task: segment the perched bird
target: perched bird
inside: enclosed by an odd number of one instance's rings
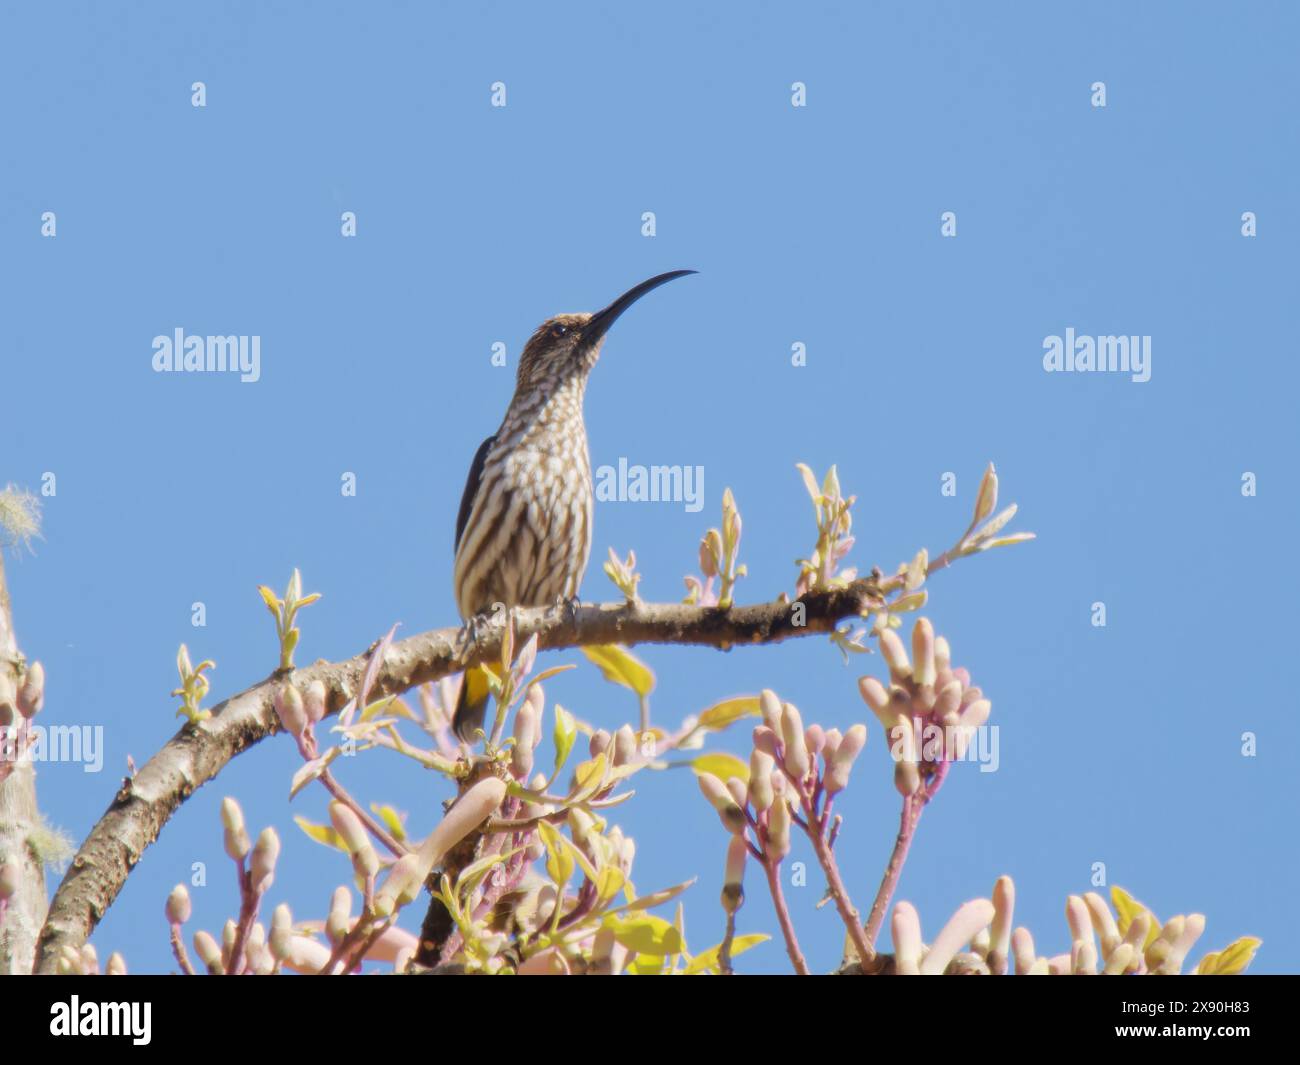
[[[471,466],[457,518],[453,583],[459,613],[473,631],[475,619],[500,605],[504,608],[546,606],[575,600],[591,549],[593,492],[583,412],[584,389],[610,326],[637,300],[662,284],[696,271],[679,269],[642,282],[596,313],[560,314],[541,324],[528,341],[520,357],[515,391],[499,429],[479,447]],[[469,743],[482,726],[489,692],[484,670],[473,666],[466,672],[452,724],[458,738]]]

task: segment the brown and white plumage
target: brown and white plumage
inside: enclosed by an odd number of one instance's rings
[[[458,514],[453,581],[458,610],[466,622],[501,605],[505,608],[542,606],[576,598],[591,551],[593,494],[582,403],[588,376],[598,360],[606,330],[633,302],[662,283],[694,271],[674,271],[645,281],[596,314],[563,314],[547,320],[534,332],[521,354],[515,391],[499,429],[481,445],[473,461]],[[487,697],[484,684],[471,696],[468,674],[452,721],[457,735],[468,743],[482,726]]]

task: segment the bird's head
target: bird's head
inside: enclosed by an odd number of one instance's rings
[[[542,384],[548,380],[558,382],[577,374],[586,375],[597,362],[606,333],[621,314],[644,295],[668,281],[696,272],[692,270],[679,270],[658,275],[632,288],[602,310],[592,313],[559,314],[542,323],[527,342],[520,358],[517,386],[520,390]]]

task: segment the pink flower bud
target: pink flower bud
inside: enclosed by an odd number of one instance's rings
[[[890,712],[890,697],[888,692],[876,678],[871,676],[865,676],[859,679],[859,689],[861,696],[887,730],[892,724],[892,716]]]
[[[331,822],[343,841],[352,859],[353,868],[360,882],[375,875],[379,868],[378,859],[365,828],[361,821],[353,811],[340,801],[334,800],[330,805]]]
[[[224,845],[226,853],[236,862],[242,862],[251,849],[251,842],[245,827],[242,811],[237,801],[227,796],[222,802],[220,810],[224,831]]]
[[[976,899],[963,904],[936,937],[929,951],[920,964],[921,975],[941,975],[962,946],[972,940],[980,931],[988,926],[994,915],[994,905],[989,899]]]
[[[755,749],[750,756],[750,774],[748,798],[756,813],[761,813],[771,806],[773,799],[771,779],[775,763],[773,757],[765,751]]]
[[[106,967],[106,975],[127,975],[127,966],[124,958],[122,954],[118,952],[113,952],[109,958]]]
[[[771,808],[766,829],[766,854],[771,861],[780,862],[790,851],[791,813],[787,802],[783,799],[778,799]]]
[[[274,957],[281,960],[288,956],[293,925],[291,910],[287,904],[281,903],[273,910],[269,943],[269,948]]]
[[[35,716],[43,707],[45,678],[44,666],[37,660],[28,667],[17,692],[17,708],[20,714],[29,719]]]
[[[884,658],[891,672],[892,679],[897,682],[911,677],[912,671],[902,640],[894,630],[888,628],[879,636],[879,643]]]
[[[987,958],[990,970],[993,975],[1003,975],[1007,971],[1014,911],[1015,895],[1014,883],[1009,876],[1002,876],[996,881],[993,893],[993,901],[995,912],[990,932],[990,950]]]
[[[804,738],[804,731],[800,715],[796,707],[790,703],[784,703],[782,709],[782,738],[784,749],[783,763],[787,772],[796,780],[803,780],[811,770],[811,762]]]
[[[376,915],[382,918],[390,916],[399,906],[408,904],[418,897],[422,884],[419,875],[419,863],[418,856],[414,854],[405,854],[392,864],[383,883],[376,893],[374,905]]]
[[[827,767],[824,786],[827,794],[832,795],[844,789],[847,785],[852,765],[867,741],[867,730],[865,725],[858,724],[851,727],[839,744]]]
[[[503,781],[494,776],[479,780],[457,800],[438,825],[422,843],[419,850],[420,864],[420,880],[424,880],[450,849],[477,827],[498,808],[505,796],[507,786]]]
[[[935,646],[935,636],[933,626],[928,618],[922,617],[915,622],[912,635],[913,680],[918,686],[934,685],[937,673]]]
[[[326,715],[328,694],[325,685],[321,680],[316,679],[306,689],[303,700],[304,709],[309,722],[313,724],[318,723]]]
[[[944,636],[936,636],[934,643],[934,651],[936,670],[940,673],[951,670],[951,655],[949,643]]]
[[[250,864],[250,879],[254,892],[263,893],[271,886],[280,849],[280,841],[274,828],[268,826],[260,834],[255,845]]]
[[[701,792],[718,813],[725,828],[730,832],[739,833],[744,831],[746,822],[743,812],[727,787],[714,775],[706,772],[698,774],[698,781]]]
[[[782,736],[782,704],[774,691],[765,688],[760,694],[760,707],[764,723],[776,736]]]
[[[1015,961],[1015,975],[1027,975],[1034,966],[1037,959],[1035,948],[1032,936],[1027,929],[1022,927],[1014,929],[1011,939],[1011,946]]]
[[[891,920],[891,930],[895,951],[896,975],[919,975],[921,958],[923,947],[919,917],[915,908],[912,904],[904,900],[896,903]]]
[[[721,901],[724,911],[728,914],[734,914],[741,906],[744,900],[743,885],[743,878],[747,854],[747,845],[743,835],[736,835],[731,838],[727,852]]]
[[[214,938],[208,932],[201,930],[195,933],[193,939],[194,949],[210,975],[221,975],[225,972],[221,949]]]
[[[187,890],[184,885],[178,884],[169,895],[165,907],[165,912],[169,924],[181,925],[188,921],[192,913],[192,904]]]
[[[331,902],[326,921],[326,934],[332,944],[338,944],[351,928],[352,893],[349,888],[341,885],[334,890],[331,897]]]
[[[958,712],[961,702],[963,691],[959,681],[953,680],[939,690],[933,709],[933,713],[936,719],[945,724],[955,724],[958,719]]]
[[[629,725],[623,724],[614,735],[613,764],[617,766],[628,765],[635,760],[637,751],[636,736]]]
[[[295,738],[301,735],[308,723],[308,717],[302,696],[292,684],[287,684],[276,689],[273,696],[273,706],[284,729]]]
[[[747,801],[747,794],[748,790],[747,783],[743,780],[737,777],[730,777],[726,782],[727,789],[735,801],[737,805],[743,809]]]
[[[1104,899],[1097,892],[1089,892],[1083,896],[1094,929],[1100,938],[1102,957],[1108,959],[1122,940],[1118,927],[1111,912]]]
[[[778,742],[775,735],[767,725],[756,727],[753,731],[753,744],[755,749],[762,751],[773,758],[777,757]]]
[[[590,753],[593,758],[606,751],[610,744],[611,740],[611,736],[608,731],[601,729],[594,732],[590,738],[589,747]]]
[[[533,769],[534,752],[541,739],[541,722],[543,707],[535,700],[527,698],[519,709],[515,718],[513,733],[516,741],[512,751],[512,770],[517,779],[525,780]]]
[[[819,724],[811,724],[804,731],[805,746],[810,756],[814,761],[821,753],[826,744],[825,732]]]

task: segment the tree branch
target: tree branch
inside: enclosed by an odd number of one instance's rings
[[[108,809],[84,841],[55,894],[39,941],[38,972],[54,973],[61,949],[82,946],[118,894],[134,866],[184,800],[248,747],[281,729],[271,700],[276,686],[289,677],[301,688],[318,679],[326,686],[328,713],[337,713],[356,692],[366,667],[369,650],[341,663],[320,662],[288,673],[277,672],[251,688],[217,705],[209,719],[184,727],[131,778],[126,778]],[[537,608],[515,611],[517,647],[536,633],[541,650],[593,645],[650,643],[711,646],[722,650],[832,631],[839,621],[879,606],[882,594],[899,579],[871,576],[842,588],[810,593],[802,598],[802,618],[793,610],[795,604],[781,601],[728,609],[670,604],[609,604],[580,607],[575,611]],[[504,620],[496,620],[484,627],[471,654],[461,660],[455,652],[459,628],[436,629],[390,645],[369,696],[394,695],[461,670],[465,664],[499,657]]]

